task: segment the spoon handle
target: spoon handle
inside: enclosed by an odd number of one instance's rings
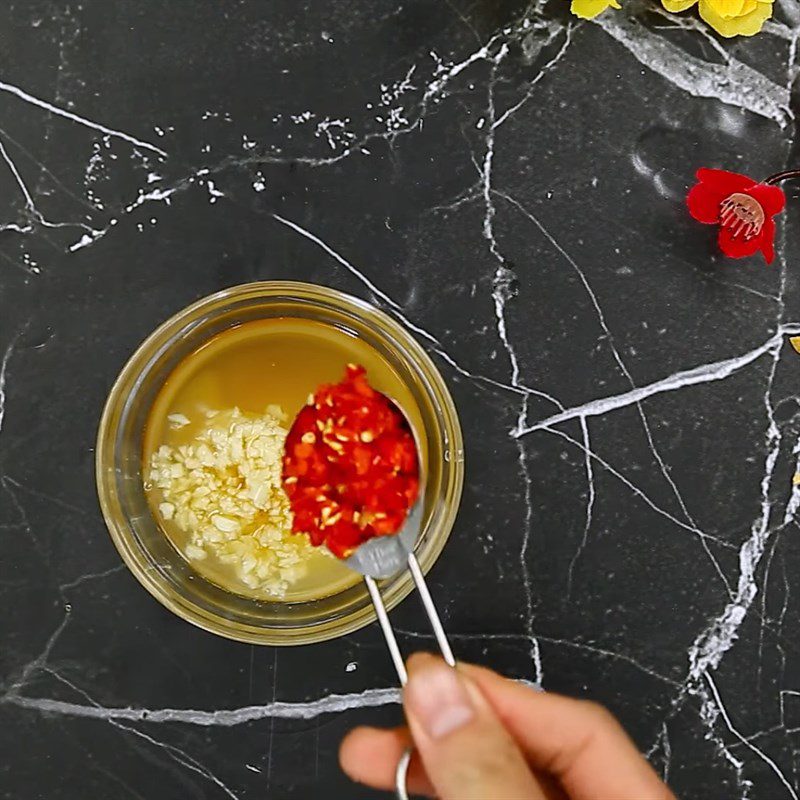
[[[443,657],[446,663],[453,668],[457,665],[450,645],[420,566],[413,552],[408,554],[408,564],[410,572],[421,598]],[[374,579],[366,574],[364,578],[381,628],[401,685],[405,687],[408,677],[404,662],[380,592]],[[409,797],[406,784],[409,765],[413,749],[407,747],[398,763],[396,771],[396,797],[400,800],[408,800]]]
[[[418,591],[438,644],[443,658],[449,666],[455,667],[456,663],[450,644],[419,564],[415,555],[412,551],[408,556],[408,564],[411,575]],[[407,681],[407,673],[401,652],[379,589],[374,579],[368,575],[364,575],[364,579],[391,657],[399,679],[401,686],[405,686]]]
[[[381,595],[376,583],[372,577],[365,575],[364,580],[366,585],[388,648],[400,682],[401,686],[405,686],[407,682],[407,673],[404,662]]]
[[[410,552],[408,558],[408,563],[412,578],[418,590],[438,644],[443,658],[448,665],[452,667],[457,665],[445,631],[429,590],[420,566],[414,553]]]

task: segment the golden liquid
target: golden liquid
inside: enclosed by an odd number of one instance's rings
[[[288,416],[287,427],[320,384],[337,382],[342,379],[347,363],[356,363],[364,366],[372,386],[396,400],[409,415],[418,430],[422,429],[416,406],[410,393],[392,367],[371,347],[362,340],[335,327],[311,320],[283,317],[246,323],[220,333],[183,360],[169,377],[155,400],[148,419],[144,437],[143,474],[147,475],[152,454],[162,443],[173,447],[190,443],[206,423],[204,411],[237,407],[246,412],[263,413],[270,404],[279,405]],[[309,559],[306,574],[289,587],[283,602],[298,602],[330,596],[356,583],[361,577],[336,559],[316,550]],[[257,590],[248,589],[235,575],[234,568],[211,555],[202,561],[190,561],[192,568],[221,587],[242,595],[272,599]],[[149,489],[147,495],[154,517],[181,554],[190,537],[173,523],[161,519],[156,509],[163,498],[157,489]],[[174,430],[166,417],[177,412],[191,419],[191,424]]]

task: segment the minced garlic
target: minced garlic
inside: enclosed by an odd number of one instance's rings
[[[206,425],[190,444],[173,447],[163,445],[152,455],[149,482],[161,492],[163,500],[158,506],[160,515],[190,536],[184,551],[189,560],[202,560],[212,555],[233,567],[239,579],[248,587],[282,598],[291,584],[305,573],[305,563],[313,549],[306,537],[292,534],[292,515],[281,482],[281,463],[287,430],[280,425],[285,416],[278,407],[270,406],[264,415],[245,414],[238,409],[206,412]]]

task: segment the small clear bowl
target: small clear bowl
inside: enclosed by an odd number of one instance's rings
[[[423,349],[397,321],[363,301],[330,288],[295,282],[274,281],[239,285],[203,299],[176,314],[149,336],[126,364],[110,392],[100,423],[96,452],[96,478],[100,504],[112,538],[126,564],[140,582],[155,598],[177,615],[206,630],[228,638],[254,644],[291,645],[324,641],[357,630],[376,618],[363,582],[326,598],[305,602],[267,602],[227,591],[198,574],[170,542],[152,516],[143,490],[142,459],[144,430],[152,404],[171,372],[184,358],[221,331],[245,322],[277,316],[307,318],[345,330],[363,339],[397,370],[415,400],[428,446],[427,480],[423,531],[415,550],[424,571],[431,567],[442,550],[454,524],[461,495],[464,475],[462,434],[455,406],[442,377]],[[407,572],[383,583],[382,592],[387,608],[395,607],[413,588]]]

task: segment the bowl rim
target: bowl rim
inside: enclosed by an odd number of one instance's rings
[[[405,358],[415,366],[443,419],[443,434],[451,467],[443,516],[437,525],[439,531],[419,557],[423,572],[427,573],[439,557],[452,531],[459,508],[464,482],[464,453],[463,436],[455,403],[442,375],[428,354],[414,337],[405,321],[399,320],[365,300],[332,287],[300,281],[269,280],[238,284],[207,295],[180,309],[159,325],[135,348],[114,380],[104,405],[97,432],[95,456],[95,481],[100,506],[109,534],[123,560],[140,584],[166,608],[184,620],[206,631],[232,640],[254,644],[285,646],[322,642],[354,632],[376,620],[376,614],[370,603],[342,617],[299,628],[271,628],[231,621],[193,603],[161,582],[152,569],[147,569],[131,540],[123,514],[114,510],[119,504],[116,487],[114,462],[105,456],[116,452],[115,438],[122,408],[128,395],[122,394],[131,381],[135,383],[154,354],[167,344],[163,340],[205,309],[217,306],[222,302],[275,297],[330,303],[342,309],[356,312],[400,345]],[[394,607],[413,591],[413,583],[407,571],[383,597],[387,610]]]

